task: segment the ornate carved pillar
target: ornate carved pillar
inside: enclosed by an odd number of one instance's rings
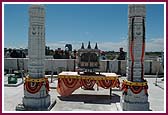
[[[27,110],[47,110],[50,104],[50,95],[48,94],[49,90],[49,85],[48,80],[45,76],[44,64],[45,58],[45,9],[43,5],[31,5],[29,9],[29,29],[28,38],[29,36],[28,43],[28,54],[29,58],[28,65],[28,71],[29,75],[26,77],[24,85],[24,90],[23,105],[26,109]]]
[[[126,71],[127,80],[123,81],[122,85],[122,89],[123,93],[121,101],[122,109],[126,111],[145,111],[149,110],[149,106],[147,89],[148,89],[147,81],[145,80],[144,79],[144,65],[145,45],[145,25],[146,9],[145,5],[137,4],[131,4],[133,5],[128,5],[128,27],[128,45],[127,64],[127,73]]]

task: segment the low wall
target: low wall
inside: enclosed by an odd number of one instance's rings
[[[117,73],[126,74],[126,60],[103,60],[101,61],[100,62],[100,71],[113,72]],[[145,74],[157,74],[155,73],[159,72],[159,74],[163,74],[164,72],[163,66],[159,64],[161,63],[158,61],[149,60],[145,60],[144,68],[145,72]]]
[[[75,60],[73,59],[45,59],[45,71],[51,71],[58,72],[59,74],[60,69],[62,70],[71,71],[75,71]],[[100,67],[99,71],[104,72],[112,72],[124,74],[126,73],[126,60],[103,60],[101,61],[100,62]],[[4,61],[4,69],[6,70],[13,69],[11,70],[16,70],[21,69],[28,70],[28,58],[5,58]],[[159,71],[160,74],[163,74],[164,72],[163,67],[161,66],[159,61],[157,61],[145,60],[144,69],[145,67],[145,74],[155,74]]]

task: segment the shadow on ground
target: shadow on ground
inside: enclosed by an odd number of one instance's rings
[[[105,95],[96,95],[82,94],[73,94],[71,95],[66,97],[58,96],[58,98],[62,101],[66,101],[81,102],[87,103],[98,104],[109,104],[113,103],[120,102],[120,96],[115,94],[111,95],[113,96]]]

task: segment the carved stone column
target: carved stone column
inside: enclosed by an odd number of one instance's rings
[[[23,106],[28,110],[47,110],[50,104],[50,95],[48,94],[49,90],[49,83],[47,78],[45,78],[45,69],[44,65],[45,57],[45,9],[43,5],[31,5],[29,9],[29,29],[28,38],[29,36],[28,43],[28,54],[29,58],[28,65],[28,71],[29,75],[26,77],[24,85],[24,89]]]
[[[145,80],[144,79],[144,65],[145,45],[145,25],[146,9],[145,5],[138,4],[134,4],[132,5],[128,5],[128,29],[128,45],[127,64],[127,73],[126,71],[127,80],[123,81],[122,85],[122,89],[123,93],[121,101],[122,109],[126,111],[145,111],[149,110],[149,106],[147,89],[148,89],[147,81]]]

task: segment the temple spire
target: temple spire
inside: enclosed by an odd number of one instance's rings
[[[89,40],[88,47],[86,48],[91,49],[90,41]]]
[[[95,49],[98,49],[97,43],[96,42]]]
[[[82,43],[81,49],[84,49],[84,43]]]

